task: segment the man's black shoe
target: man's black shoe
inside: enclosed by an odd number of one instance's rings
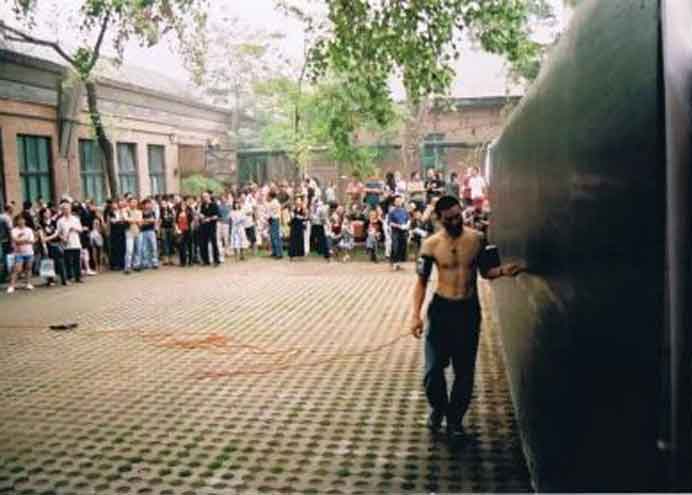
[[[438,411],[433,410],[430,414],[427,420],[426,425],[429,430],[434,433],[440,433],[442,426],[442,422],[444,415]]]

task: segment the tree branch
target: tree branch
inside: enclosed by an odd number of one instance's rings
[[[100,53],[101,46],[107,29],[111,14],[109,10],[104,19],[102,23],[100,32],[90,61],[86,68],[85,73],[89,74],[95,65],[98,60]]]
[[[50,47],[60,55],[65,60],[74,67],[77,68],[77,64],[75,60],[66,53],[60,46],[57,41],[50,41],[34,37],[20,30],[7,25],[4,21],[0,21],[0,31],[7,33],[11,33],[16,36],[6,36],[9,40],[18,42]]]

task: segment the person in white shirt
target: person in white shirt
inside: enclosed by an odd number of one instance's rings
[[[473,167],[469,181],[469,187],[471,191],[471,198],[473,205],[481,207],[486,193],[486,189],[487,185],[485,180],[479,173],[478,167]]]
[[[26,282],[25,286],[27,290],[33,290],[34,286],[30,282],[34,255],[33,246],[35,241],[34,232],[26,224],[26,220],[24,216],[20,214],[14,218],[15,227],[11,229],[11,241],[14,247],[14,267],[11,275],[10,282],[7,292],[9,294],[14,293],[16,282],[19,276],[24,273]]]
[[[80,237],[83,228],[80,220],[72,211],[72,206],[70,202],[66,200],[62,200],[60,204],[61,214],[62,214],[57,223],[57,231],[62,243],[64,250],[64,256],[67,274],[67,278],[74,278],[75,282],[82,283],[80,257],[82,247]]]

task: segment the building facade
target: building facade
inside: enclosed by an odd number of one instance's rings
[[[41,196],[47,201],[57,201],[64,193],[79,199],[95,198],[100,203],[108,196],[107,178],[89,119],[83,85],[73,82],[66,67],[48,61],[0,49],[0,203],[34,201]],[[98,104],[107,133],[113,144],[120,192],[131,192],[140,198],[154,194],[178,192],[182,175],[206,169],[209,145],[225,142],[230,112],[175,95],[111,79],[99,78],[97,82]],[[234,154],[215,160],[215,168],[230,175],[235,167]]]

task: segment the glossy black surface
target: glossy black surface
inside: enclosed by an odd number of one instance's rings
[[[649,490],[662,487],[660,457],[655,446],[659,429],[664,315],[665,220],[666,216],[664,116],[657,0],[583,1],[540,77],[512,116],[493,154],[494,224],[490,235],[507,260],[525,260],[530,272],[512,280],[499,280],[493,283],[515,407],[535,488],[541,491],[592,491]]]

